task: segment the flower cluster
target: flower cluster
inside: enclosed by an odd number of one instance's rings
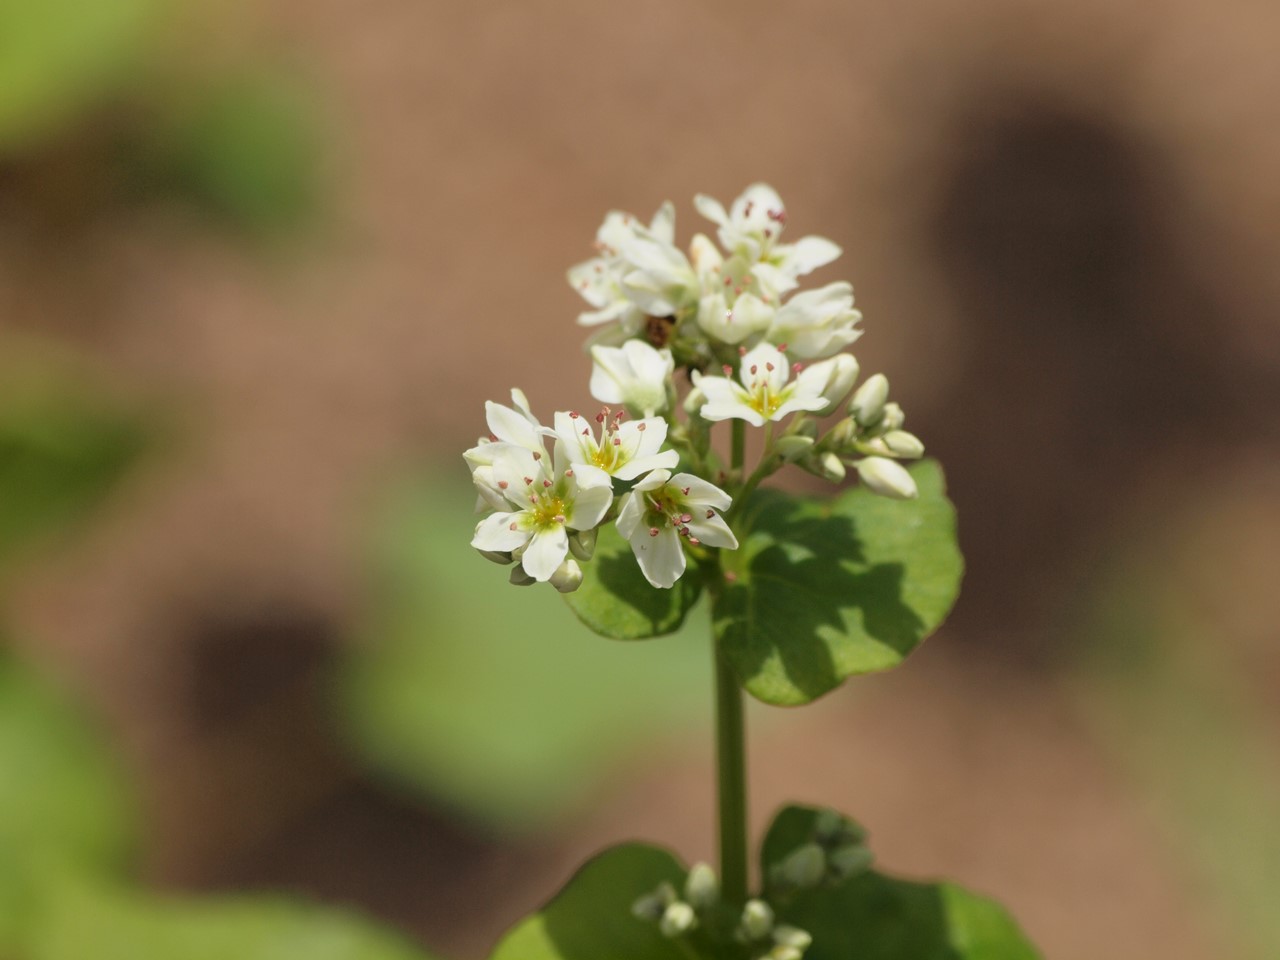
[[[714,562],[714,549],[735,549],[734,509],[765,477],[789,463],[838,483],[851,467],[870,491],[897,498],[915,497],[915,482],[897,461],[922,456],[922,443],[903,429],[903,411],[888,399],[888,381],[878,373],[853,392],[860,372],[856,359],[844,350],[862,334],[851,285],[843,281],[796,293],[801,278],[839,257],[840,248],[815,235],[783,243],[787,211],[771,186],[754,184],[726,208],[713,198],[699,194],[693,205],[715,228],[719,246],[705,234],[694,235],[686,252],[675,245],[675,207],[665,202],[647,225],[628,213],[609,212],[596,235],[596,256],[569,269],[568,280],[590,307],[577,322],[594,330],[588,342],[592,363],[590,393],[606,407],[593,417],[557,411],[548,427],[535,418],[522,392],[512,391],[513,406],[487,403],[488,435],[466,453],[482,511],[491,511],[478,525],[471,544],[495,562],[513,564],[512,583],[550,582],[563,592],[577,588],[600,526],[614,520],[652,586],[668,589],[688,570],[689,561]],[[764,429],[763,452],[754,470],[746,469],[741,431],[745,425]],[[740,421],[727,463],[711,441],[715,422]],[[847,403],[843,417],[823,432],[820,422]]]

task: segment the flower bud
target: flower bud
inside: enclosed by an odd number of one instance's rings
[[[860,844],[849,844],[838,848],[827,855],[832,869],[837,876],[844,879],[864,871],[872,864],[873,856],[869,848]]]
[[[882,374],[875,374],[866,381],[855,393],[847,411],[863,427],[874,427],[883,416],[889,388],[888,379]]]
[[[846,469],[844,464],[834,452],[828,451],[821,455],[819,462],[820,475],[831,482],[839,483],[846,478]]]
[[[676,901],[676,892],[670,883],[664,881],[651,893],[641,897],[634,901],[631,908],[632,914],[639,919],[657,922],[662,918],[667,907]]]
[[[828,434],[828,442],[833,449],[846,451],[852,449],[853,444],[857,437],[858,431],[857,423],[851,418],[845,418],[837,423]]]
[[[550,579],[551,584],[560,592],[565,594],[573,592],[581,585],[583,577],[581,568],[576,560],[568,556],[553,573]]]
[[[512,568],[509,578],[509,582],[513,585],[518,586],[527,586],[531,585],[537,581],[525,571],[522,565],[518,564]]]
[[[786,462],[793,462],[811,449],[816,442],[814,438],[801,435],[790,435],[779,438],[774,444],[774,451]]]
[[[712,906],[718,901],[720,893],[718,880],[711,866],[703,861],[692,866],[687,877],[685,885],[685,899],[697,910],[706,910]]]
[[[509,551],[494,551],[478,550],[477,552],[483,557],[488,560],[499,565],[506,565],[513,562],[513,557]]]
[[[747,942],[764,939],[773,930],[774,913],[767,903],[758,899],[752,899],[745,903],[738,930]]]
[[[859,366],[857,361],[851,354],[842,353],[828,359],[814,364],[808,368],[810,372],[825,368],[827,375],[826,385],[821,394],[826,406],[813,411],[814,415],[821,417],[830,414],[841,404],[851,389],[859,374]]]
[[[676,938],[697,926],[697,919],[693,909],[689,904],[681,901],[676,901],[667,906],[660,921],[659,927],[663,935],[669,938]]]
[[[817,843],[808,843],[796,849],[783,860],[780,866],[780,879],[788,885],[800,888],[809,888],[817,886],[824,876],[826,869],[825,853]]]
[[[780,944],[775,946],[770,952],[765,955],[765,960],[802,960],[803,955],[803,951],[798,948],[784,944]]]
[[[802,952],[812,945],[813,937],[806,931],[797,927],[786,925],[779,925],[773,929],[773,938],[776,944],[781,946],[790,947]]]
[[[597,537],[597,527],[588,530],[576,531],[569,535],[569,548],[574,557],[582,561],[589,561],[594,553]]]
[[[900,406],[895,402],[885,403],[883,414],[879,424],[879,429],[883,431],[892,431],[900,429],[905,421],[905,415]]]
[[[918,496],[918,491],[914,480],[904,468],[894,461],[883,457],[871,456],[854,462],[863,483],[874,493],[885,496],[900,499],[913,499]]]
[[[911,433],[900,430],[891,430],[883,435],[882,439],[886,447],[896,456],[915,459],[924,455],[924,447],[921,441]]]

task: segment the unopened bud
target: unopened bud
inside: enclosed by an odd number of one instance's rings
[[[537,581],[525,571],[522,565],[518,564],[512,568],[509,578],[509,582],[513,585],[518,586],[528,586],[533,584]]]
[[[691,867],[685,883],[685,899],[697,910],[706,910],[718,902],[720,893],[718,880],[712,867],[708,863],[698,862]]]
[[[835,874],[842,879],[864,872],[872,864],[873,856],[869,847],[858,844],[849,844],[836,849],[828,855],[830,865]]]
[[[479,550],[479,554],[486,559],[494,563],[501,565],[506,565],[513,562],[512,554],[508,551],[491,551]]]
[[[788,885],[800,888],[810,888],[818,885],[826,872],[826,861],[824,851],[817,843],[808,843],[798,848],[786,857],[780,867],[780,878]]]
[[[837,423],[832,429],[828,436],[828,443],[836,450],[850,450],[858,435],[858,426],[852,418],[845,418]]]
[[[773,929],[773,937],[776,944],[796,949],[802,952],[812,945],[813,937],[806,931],[797,927],[786,925],[779,925]]]
[[[871,491],[880,495],[900,499],[915,499],[918,495],[918,491],[914,480],[902,466],[894,461],[883,457],[870,456],[854,462],[861,480]]]
[[[891,430],[883,435],[882,439],[886,447],[894,454],[900,457],[915,459],[924,455],[924,447],[921,441],[911,433],[900,430]]]
[[[552,574],[550,581],[559,592],[567,594],[576,591],[581,584],[583,577],[581,568],[576,560],[571,557],[567,557]]]
[[[883,431],[891,431],[900,429],[903,425],[905,421],[905,415],[900,406],[894,402],[885,403],[884,410],[879,425],[879,429]]]
[[[765,955],[765,960],[802,960],[803,955],[803,951],[798,948],[789,945],[781,944],[774,947],[770,952]]]
[[[834,452],[828,451],[821,455],[819,462],[820,475],[830,481],[838,483],[844,480],[846,475],[846,469],[844,464]]]
[[[641,897],[634,901],[631,908],[632,914],[638,918],[655,922],[661,919],[667,907],[676,901],[676,893],[674,887],[668,882],[664,881],[651,893]]]
[[[773,928],[774,918],[774,912],[767,903],[758,899],[751,899],[744,906],[739,926],[743,939],[749,942],[762,939],[769,935]]]
[[[827,360],[816,363],[809,367],[806,373],[813,377],[816,371],[825,369],[827,374],[826,383],[821,395],[825,402],[824,406],[812,412],[817,416],[825,416],[835,410],[843,401],[851,389],[859,374],[859,364],[851,354],[841,353]]]
[[[669,938],[678,937],[692,929],[697,925],[697,919],[693,908],[687,903],[680,901],[676,901],[667,906],[660,921],[659,927],[663,935]]]
[[[792,462],[809,451],[814,445],[816,441],[813,437],[798,435],[790,435],[779,438],[774,445],[774,450],[785,462]]]
[[[888,379],[882,374],[874,374],[855,393],[848,410],[860,426],[869,427],[877,424],[883,416],[889,388]]]
[[[589,561],[594,553],[597,537],[597,528],[573,532],[569,536],[569,548],[574,557],[582,561]]]

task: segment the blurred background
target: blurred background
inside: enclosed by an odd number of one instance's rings
[[[482,403],[522,386],[538,413],[590,404],[576,297],[564,281],[609,208],[647,215],[672,198],[681,242],[702,227],[689,202],[701,190],[727,201],[758,179],[782,192],[795,233],[831,237],[846,253],[815,280],[852,279],[865,317],[862,369],[886,371],[915,431],[947,468],[969,574],[946,627],[894,674],[852,682],[808,710],[751,709],[752,814],[758,826],[786,799],[833,804],[867,824],[882,864],[909,875],[948,875],[1005,902],[1051,959],[1262,960],[1280,955],[1280,556],[1280,73],[1275,5],[1252,0],[1047,4],[1007,1],[594,3],[237,0],[0,0],[0,957],[239,957],[264,938],[292,945],[278,956],[478,957],[599,846],[633,836],[671,845],[688,859],[713,857],[706,616],[675,637],[627,646],[587,635],[550,590],[516,591],[468,546],[473,498],[459,454],[482,430]]]

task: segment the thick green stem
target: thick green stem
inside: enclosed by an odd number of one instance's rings
[[[748,856],[744,698],[736,674],[715,645],[713,639],[717,700],[717,749],[720,870],[723,896],[729,904],[743,904],[747,897],[748,873]]]

